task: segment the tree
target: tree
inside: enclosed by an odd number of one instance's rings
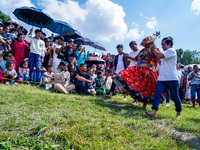
[[[0,11],[0,21],[3,22],[10,21],[11,20],[10,16],[7,15]]]
[[[181,60],[183,53],[183,49],[181,48],[176,50],[177,54],[177,62],[181,62]]]

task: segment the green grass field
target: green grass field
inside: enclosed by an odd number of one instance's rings
[[[0,141],[0,149],[94,149],[92,150],[101,149],[159,149],[163,150],[172,149],[200,149],[200,107],[193,108],[185,102],[183,102],[182,119],[177,119],[174,105],[171,101],[169,108],[163,104],[161,105],[156,118],[150,118],[146,116],[141,106],[131,106],[127,104],[133,101],[129,96],[126,102],[122,100],[123,96],[119,94],[109,99],[102,97],[81,96],[74,94],[67,95],[56,93],[51,90],[47,91],[42,88],[33,87],[26,85],[19,85],[17,86],[0,84]],[[146,108],[151,111],[151,104]]]

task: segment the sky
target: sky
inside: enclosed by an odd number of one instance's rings
[[[103,53],[117,54],[116,46],[119,44],[124,44],[124,52],[129,53],[131,50],[129,46],[129,41],[135,40],[138,44],[138,48],[143,48],[140,44],[143,39],[148,36],[153,35],[156,31],[160,31],[161,36],[156,42],[157,47],[161,49],[161,41],[164,37],[171,36],[174,40],[174,48],[177,49],[182,48],[185,50],[199,50],[200,44],[199,42],[200,38],[200,0],[129,0],[0,0],[0,10],[11,17],[11,19],[19,21],[26,29],[30,30],[31,26],[18,20],[12,13],[16,8],[24,6],[30,6],[38,8],[50,15],[53,19],[67,22],[75,29],[79,31],[85,37],[103,44],[107,51]],[[86,49],[100,54],[104,51],[95,50],[87,45]],[[43,30],[50,36],[51,32],[46,29]]]

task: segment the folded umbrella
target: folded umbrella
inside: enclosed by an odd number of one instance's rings
[[[95,57],[88,57],[85,61],[86,64],[104,64],[105,62],[103,59],[97,56]]]
[[[22,26],[19,22],[15,21],[7,21],[2,23],[6,26],[7,26],[11,24],[13,24],[15,27],[16,29],[18,25],[21,26]]]
[[[35,26],[41,28],[49,28],[53,26],[54,26],[54,20],[47,14],[43,12],[42,11],[42,10],[32,7],[22,7],[15,9],[15,11],[13,13],[18,19],[30,25]]]

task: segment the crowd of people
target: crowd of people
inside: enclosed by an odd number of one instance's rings
[[[152,108],[152,112],[146,112],[147,115],[155,115],[163,95],[166,94],[166,106],[169,106],[170,95],[175,104],[178,117],[182,109],[181,104],[181,100],[186,99],[195,107],[195,99],[198,99],[198,103],[200,104],[200,73],[197,65],[194,65],[193,68],[189,67],[187,71],[183,71],[183,67],[179,62],[177,65],[177,58],[175,49],[173,48],[173,40],[170,36],[163,39],[161,44],[163,49],[163,53],[158,49],[154,43],[157,35],[146,37],[141,44],[144,48],[140,49],[135,41],[131,41],[129,45],[131,50],[130,54],[124,53],[123,44],[118,44],[116,47],[117,55],[113,55],[109,53],[99,56],[86,50],[82,44],[75,45],[71,39],[67,41],[61,36],[56,38],[52,37],[46,37],[46,34],[42,30],[36,29],[34,38],[32,35],[33,30],[32,28],[27,36],[24,33],[22,29],[11,24],[5,27],[0,26],[0,80],[6,84],[16,84],[21,83],[39,86],[44,85],[46,90],[53,88],[55,91],[67,94],[75,92],[84,95],[104,95],[109,98],[113,96],[118,91],[122,91],[124,94],[124,101],[129,94],[134,100],[132,105],[137,105],[143,102],[143,107],[146,108],[146,104],[150,102],[153,103]],[[104,59],[105,63],[103,64],[85,64],[85,60],[89,57],[100,57]]]

